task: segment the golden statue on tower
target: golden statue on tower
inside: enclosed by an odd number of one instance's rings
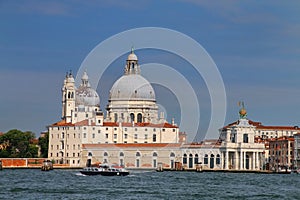
[[[240,106],[241,108],[239,111],[240,119],[246,119],[247,115],[247,112],[245,108],[244,103],[243,101],[239,101],[238,104],[239,108]]]

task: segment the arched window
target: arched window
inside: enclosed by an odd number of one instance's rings
[[[208,156],[209,155],[205,154],[204,159],[204,164],[208,164]]]
[[[199,161],[198,154],[195,154],[194,161],[195,164],[198,164]]]
[[[130,116],[131,122],[134,122],[135,119],[134,114],[135,113],[131,113]]]
[[[114,122],[117,122],[118,120],[118,114],[116,112],[114,115]]]
[[[243,143],[248,143],[248,134],[243,134]]]
[[[217,165],[220,164],[220,156],[221,155],[217,154],[216,159],[216,163]]]
[[[140,157],[140,152],[136,152],[136,157]]]
[[[154,141],[152,142],[156,142],[156,134],[153,134],[152,140]]]
[[[172,151],[170,154],[170,157],[175,157],[175,155]]]
[[[140,113],[138,113],[137,117],[137,121],[138,123],[142,123],[142,114]]]
[[[158,156],[156,152],[154,152],[153,155],[153,157],[157,157]]]
[[[104,152],[104,157],[107,157],[108,155],[108,153],[106,152]]]
[[[68,99],[72,98],[71,97],[71,92],[68,92]]]
[[[71,98],[74,98],[74,92],[71,93]]]
[[[183,164],[187,164],[187,154],[184,154],[183,157]]]
[[[120,157],[124,157],[124,153],[122,152],[120,152]]]
[[[88,156],[92,156],[92,152],[88,152]]]

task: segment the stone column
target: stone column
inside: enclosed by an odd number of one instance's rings
[[[240,151],[240,170],[244,169],[243,168],[243,153],[244,152]]]
[[[228,170],[229,154],[228,150],[226,150],[225,161],[225,169]]]
[[[252,152],[252,160],[251,158],[252,166],[252,170],[256,169],[255,168],[255,152]]]
[[[221,163],[220,161],[221,165],[221,169],[224,169],[224,152],[221,152]]]
[[[243,157],[243,169],[246,169],[246,151],[242,153],[244,154]]]
[[[237,152],[236,150],[234,159],[235,161],[235,169],[237,170],[239,168],[238,165],[238,150]]]
[[[259,152],[256,152],[256,168],[259,169],[260,169],[259,158],[258,160],[259,156]]]

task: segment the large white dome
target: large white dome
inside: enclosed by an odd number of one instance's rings
[[[155,94],[153,89],[150,83],[144,78],[141,75],[137,74],[133,74],[129,75],[124,75],[115,82],[111,89],[110,94],[110,100],[142,100],[155,101]]]

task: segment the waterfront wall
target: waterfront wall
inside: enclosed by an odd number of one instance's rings
[[[41,167],[42,164],[45,159],[43,158],[0,158],[0,159],[2,162],[3,169],[4,168],[37,168]]]
[[[0,159],[2,162],[2,167],[5,168],[41,168],[42,165],[45,158],[0,158]],[[70,165],[68,164],[56,164],[55,163],[54,168],[70,168]]]

